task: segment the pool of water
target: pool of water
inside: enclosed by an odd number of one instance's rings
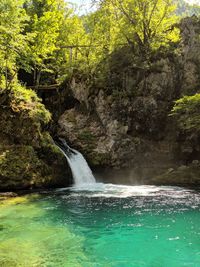
[[[0,266],[5,267],[62,267],[95,267],[99,266],[112,267],[144,267],[180,267],[185,266],[200,267],[200,193],[196,191],[175,187],[137,186],[126,186],[98,184],[92,187],[63,189],[52,192],[45,192],[27,195],[0,202]]]

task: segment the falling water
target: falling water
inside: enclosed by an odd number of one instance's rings
[[[77,187],[84,186],[87,184],[95,184],[96,182],[91,170],[87,163],[87,162],[81,153],[74,149],[70,148],[67,144],[65,140],[60,138],[59,147],[61,149],[67,160],[71,169],[74,181],[75,186]],[[60,143],[61,141],[61,145]]]

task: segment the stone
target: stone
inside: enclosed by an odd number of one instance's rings
[[[199,160],[193,160],[192,163],[192,165],[197,166],[199,166],[200,164]]]
[[[178,168],[179,171],[183,171],[187,169],[189,167],[185,165],[183,165],[179,167]]]

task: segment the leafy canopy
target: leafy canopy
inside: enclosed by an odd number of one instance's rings
[[[13,79],[12,76],[17,73],[18,69],[23,69],[30,72],[33,77],[34,85],[49,83],[56,83],[62,81],[66,75],[70,75],[76,69],[87,72],[89,74],[95,72],[100,62],[104,62],[106,66],[107,59],[112,52],[124,46],[131,46],[133,52],[143,59],[148,60],[151,53],[162,46],[167,46],[179,40],[179,31],[174,25],[178,20],[175,11],[176,7],[171,0],[104,0],[94,1],[96,4],[96,10],[84,16],[78,16],[70,5],[70,1],[62,0],[0,0],[0,72],[2,82],[5,78],[8,88],[8,83]]]
[[[112,32],[114,28],[118,28],[119,32],[118,37],[122,43],[125,42],[133,46],[137,46],[141,55],[147,56],[151,51],[159,48],[160,46],[167,45],[171,42],[177,42],[179,39],[179,30],[173,26],[179,20],[175,13],[176,6],[174,5],[172,0],[101,0],[103,1],[98,1],[99,5],[99,9],[103,10],[106,6],[109,11],[110,16],[110,20],[113,21],[113,27]]]
[[[28,20],[28,16],[27,16],[25,11],[22,7],[23,1],[21,0],[0,0],[0,72],[1,86],[4,81],[4,77],[10,74],[11,80],[15,77],[13,75],[16,71],[16,61],[18,61],[18,65],[22,65],[25,63],[23,59],[28,49],[27,43],[28,35],[24,35],[25,24]]]

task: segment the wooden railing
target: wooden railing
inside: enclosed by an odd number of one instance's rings
[[[58,92],[59,88],[59,84],[55,84],[51,85],[46,85],[32,86],[27,87],[35,91],[46,91],[57,90]]]

